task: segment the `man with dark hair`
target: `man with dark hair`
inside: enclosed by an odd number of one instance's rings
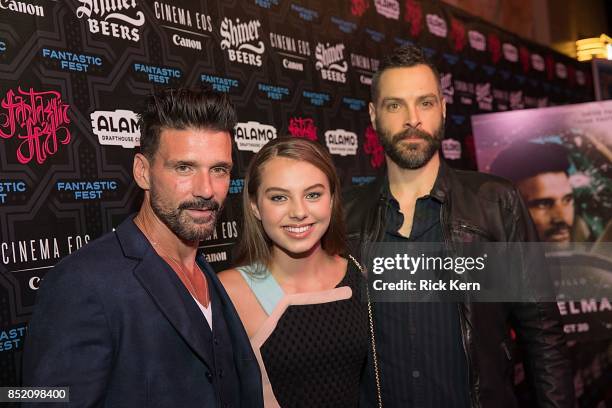
[[[364,249],[377,242],[414,243],[439,243],[447,251],[464,242],[520,242],[537,240],[536,232],[518,192],[508,181],[486,174],[451,169],[440,157],[439,149],[444,133],[445,103],[435,68],[416,46],[402,46],[383,60],[372,84],[372,100],[369,106],[371,121],[385,150],[386,170],[374,183],[348,191],[344,200],[351,247]],[[364,406],[377,406],[377,387],[381,391],[383,407],[517,407],[518,403],[512,391],[513,354],[510,327],[514,329],[526,360],[525,367],[539,407],[574,407],[572,377],[557,309],[553,303],[477,303],[466,300],[459,303],[428,303],[374,302],[373,309],[378,370],[378,378],[368,369],[364,383],[362,401]]]
[[[518,142],[499,153],[491,165],[490,172],[513,181],[516,185],[526,203],[537,230],[540,240],[550,242],[570,242],[575,219],[573,190],[568,177],[569,162],[567,156],[567,152],[562,146],[555,144],[544,144],[528,142]]]
[[[231,136],[236,123],[236,112],[224,94],[184,89],[167,89],[152,95],[141,115],[141,152],[135,155],[133,169],[135,181],[144,191],[144,199],[138,214],[127,219],[112,232],[101,237],[65,259],[49,272],[42,283],[26,341],[24,357],[24,386],[68,386],[71,405],[82,407],[257,407],[263,406],[261,378],[257,362],[242,324],[224,289],[198,249],[199,242],[211,235],[228,190],[232,165]]]

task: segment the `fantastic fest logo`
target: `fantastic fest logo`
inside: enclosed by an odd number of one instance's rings
[[[290,120],[288,128],[289,133],[294,137],[308,139],[313,141],[317,141],[317,128],[312,118],[292,117]]]
[[[112,37],[135,42],[139,41],[141,36],[140,29],[145,23],[145,18],[144,13],[140,10],[135,11],[137,8],[136,0],[78,0],[81,4],[76,11],[77,18],[87,18],[89,31],[93,34],[101,34],[108,37]]]
[[[346,83],[346,73],[348,70],[348,64],[344,57],[345,46],[341,43],[334,45],[318,43],[315,49],[315,57],[317,61],[315,65],[316,70],[319,70],[323,79],[334,82],[342,83]]]
[[[372,168],[376,169],[381,167],[384,161],[384,150],[380,142],[377,134],[371,125],[366,128],[365,133],[365,142],[363,148],[364,152],[370,157],[370,164]]]
[[[27,164],[34,158],[38,164],[43,164],[47,158],[56,154],[61,145],[67,145],[71,140],[71,133],[67,126],[70,122],[68,115],[70,105],[63,102],[61,94],[55,91],[34,91],[31,87],[28,91],[24,91],[19,87],[16,92],[9,90],[1,101],[0,122],[0,139],[11,139],[16,137],[19,142],[15,156],[20,164]]]
[[[121,146],[124,148],[133,148],[140,145],[140,137],[141,133],[137,114],[129,110],[117,110],[113,111],[96,111],[91,113],[90,116],[93,133],[97,136],[101,145],[112,145]]]
[[[251,20],[247,22],[241,22],[238,18],[234,21],[224,18],[220,26],[220,34],[222,38],[220,45],[221,49],[226,50],[230,61],[258,67],[262,66],[262,56],[265,51],[265,46],[261,38],[260,29],[261,31],[261,23],[257,20]]]

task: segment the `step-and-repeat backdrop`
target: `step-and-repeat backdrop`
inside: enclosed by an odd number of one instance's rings
[[[141,196],[131,177],[131,163],[140,134],[136,115],[143,97],[156,87],[207,86],[230,95],[240,115],[235,137],[237,149],[229,202],[212,238],[203,244],[209,261],[216,268],[226,268],[231,262],[231,248],[240,236],[239,196],[243,185],[242,175],[252,155],[270,139],[286,134],[320,141],[332,153],[345,185],[369,183],[385,158],[367,117],[369,85],[383,55],[397,45],[409,43],[420,44],[440,68],[443,92],[448,104],[447,136],[443,143],[443,155],[455,167],[476,168],[470,118],[472,114],[592,101],[592,81],[589,67],[510,34],[440,2],[409,0],[294,0],[193,1],[107,0],[0,0],[0,385],[19,384],[21,349],[38,287],[46,272],[59,260],[113,228],[138,208]]]

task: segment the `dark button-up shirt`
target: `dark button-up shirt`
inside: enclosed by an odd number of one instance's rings
[[[459,311],[457,303],[432,303],[383,302],[374,304],[376,338],[380,369],[383,406],[395,407],[426,408],[440,407],[451,408],[462,408],[469,407],[469,394],[468,369],[460,332]],[[387,187],[387,213],[385,242],[442,242],[442,227],[440,221],[441,202],[430,195],[417,199],[410,237],[404,237],[398,232],[404,221],[399,204],[391,194]]]

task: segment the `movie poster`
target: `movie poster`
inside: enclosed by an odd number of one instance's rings
[[[585,407],[597,406],[605,400],[610,381],[612,338],[612,173],[612,101],[588,103],[478,115],[472,117],[477,166],[480,171],[496,174],[513,181],[525,202],[536,227],[540,241],[545,242],[550,265],[562,266],[552,271],[559,309],[572,357],[578,406]],[[517,365],[516,383],[521,387],[521,365]]]

